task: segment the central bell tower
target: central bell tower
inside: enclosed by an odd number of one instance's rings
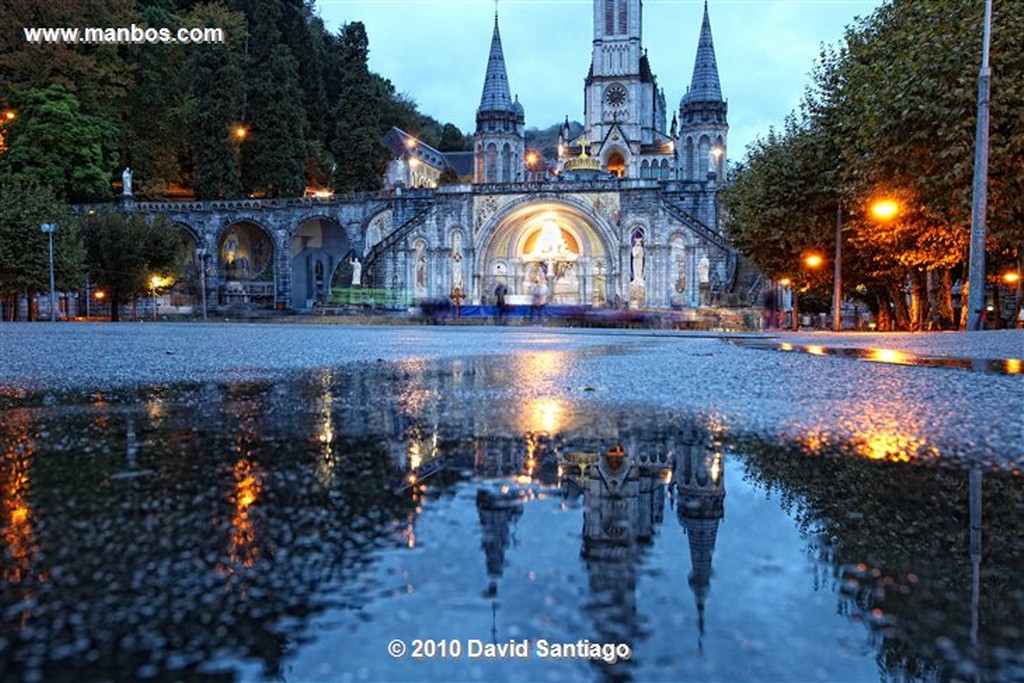
[[[642,56],[642,0],[594,0],[594,34],[591,70],[586,79],[585,94],[585,117],[588,143],[602,143],[616,123],[627,140],[639,140],[642,124],[641,62]]]

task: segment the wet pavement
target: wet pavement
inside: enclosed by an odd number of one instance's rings
[[[1024,596],[1023,377],[944,368],[903,366],[739,347],[708,336],[542,330],[321,329],[238,325],[0,326],[2,553],[0,680],[634,680],[1011,681],[1024,679]],[[513,649],[504,659],[474,655],[499,644]],[[1019,337],[989,343],[1006,352]],[[559,643],[587,652],[568,658]],[[404,656],[388,654],[400,640]]]

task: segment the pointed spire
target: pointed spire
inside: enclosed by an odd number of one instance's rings
[[[703,20],[700,35],[691,84],[683,98],[684,102],[690,101],[703,102],[715,102],[722,101],[722,96],[709,16],[707,0],[705,0]]]
[[[504,59],[498,22],[497,9],[495,13],[494,27],[482,97],[478,111],[513,111],[513,106]]]

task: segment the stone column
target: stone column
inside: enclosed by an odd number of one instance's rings
[[[275,261],[275,308],[283,310],[289,307],[291,298],[291,284],[292,280],[291,267],[291,242],[288,232],[282,228],[275,231],[277,257]]]

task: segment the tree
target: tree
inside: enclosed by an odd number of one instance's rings
[[[243,71],[245,28],[244,16],[217,3],[200,6],[185,16],[189,26],[221,27],[227,37],[227,43],[191,46],[185,69],[189,75],[188,96],[184,104],[185,128],[191,159],[191,186],[198,199],[221,199],[241,196],[242,192],[238,147],[241,143],[235,138],[233,128],[239,124],[244,94]]]
[[[379,142],[385,120],[381,115],[389,96],[379,79],[375,79],[368,69],[368,40],[363,23],[354,22],[344,26],[336,43],[337,59],[345,66],[338,84],[338,96],[334,106],[336,123],[332,151],[339,164],[335,173],[335,189],[342,192],[375,189],[380,186],[382,170],[383,151]]]
[[[108,292],[111,309],[111,321],[118,322],[120,305],[135,296],[148,292],[150,279],[155,275],[163,276],[179,272],[181,255],[179,231],[163,217],[150,221],[142,214],[126,214],[109,210],[86,215],[82,220],[82,232],[86,245],[86,259],[91,279]]]
[[[438,150],[443,152],[472,151],[472,140],[467,138],[458,127],[451,123],[446,123],[442,129],[438,146]]]
[[[5,127],[7,150],[0,158],[0,177],[6,182],[34,183],[51,188],[61,197],[71,202],[96,201],[110,199],[112,175],[117,165],[117,128],[106,120],[83,113],[78,99],[60,85],[24,90],[13,94],[10,103],[19,115],[13,123]]]
[[[242,180],[245,193],[271,197],[301,195],[305,186],[304,169],[307,122],[304,94],[299,82],[299,65],[290,48],[283,41],[282,23],[297,10],[284,0],[253,0],[248,16],[250,28],[249,51],[246,69],[246,120],[250,133],[241,147]]]
[[[40,229],[43,223],[55,223],[59,226],[54,238],[54,270],[56,286],[61,290],[77,290],[84,279],[84,249],[75,223],[69,218],[66,206],[59,202],[50,190],[34,184],[21,182],[0,182],[0,294],[9,301],[9,312],[13,317],[15,296],[25,295],[29,302],[29,319],[35,316],[31,304],[34,294],[49,290],[49,238]]]

